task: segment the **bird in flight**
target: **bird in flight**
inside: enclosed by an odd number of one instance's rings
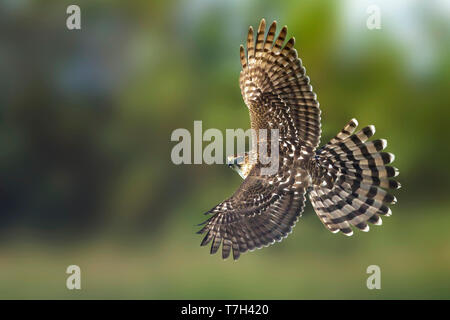
[[[262,19],[256,34],[250,26],[247,39],[247,51],[240,45],[240,59],[242,67],[240,74],[240,88],[245,103],[249,111],[252,129],[278,129],[279,167],[274,175],[262,175],[263,164],[258,161],[250,161],[250,152],[229,158],[229,165],[240,174],[244,181],[232,196],[205,213],[211,215],[202,225],[202,229],[198,233],[205,234],[200,246],[211,244],[211,254],[216,253],[222,244],[222,256],[225,260],[232,253],[235,260],[243,253],[272,244],[285,238],[292,230],[304,210],[307,193],[317,215],[326,228],[333,233],[341,232],[349,237],[353,234],[353,228],[369,232],[369,224],[382,225],[381,216],[391,216],[389,205],[396,203],[396,198],[385,190],[400,188],[400,183],[391,178],[398,175],[398,169],[387,165],[394,161],[394,155],[383,151],[388,144],[385,139],[369,140],[375,133],[375,127],[371,125],[357,131],[358,121],[353,119],[323,147],[318,148],[321,134],[321,113],[317,99],[301,61],[294,46],[294,36],[285,43],[287,27],[283,27],[275,39],[277,23],[273,21],[265,37],[266,21]]]

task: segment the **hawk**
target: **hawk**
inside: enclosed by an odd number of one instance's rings
[[[271,24],[265,37],[266,21],[262,19],[256,34],[250,26],[247,39],[247,51],[240,45],[240,59],[242,67],[240,74],[240,88],[245,103],[249,111],[252,129],[278,129],[279,161],[278,171],[271,175],[261,175],[262,163],[250,160],[249,153],[230,157],[228,165],[240,174],[244,181],[232,196],[205,213],[211,215],[201,226],[200,234],[205,234],[200,246],[211,244],[211,254],[216,253],[222,244],[222,258],[228,258],[231,252],[236,261],[242,253],[273,244],[287,237],[303,212],[307,194],[319,219],[328,230],[334,233],[340,232],[348,236],[353,234],[352,228],[369,231],[369,224],[382,225],[381,216],[391,216],[389,205],[396,203],[396,198],[385,190],[400,188],[400,183],[393,179],[399,172],[396,168],[386,165],[394,162],[394,155],[383,151],[388,144],[385,139],[369,140],[375,133],[375,127],[371,125],[357,131],[358,122],[353,118],[338,134],[322,147],[318,149],[321,133],[321,111],[309,79],[294,47],[295,41],[294,36],[285,43],[287,27],[283,27],[276,38],[276,20]]]

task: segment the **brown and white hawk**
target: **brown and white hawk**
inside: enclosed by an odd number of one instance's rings
[[[327,229],[334,233],[341,231],[345,235],[353,235],[352,226],[364,231],[370,230],[367,222],[381,226],[381,216],[392,215],[388,205],[396,203],[396,198],[384,189],[398,189],[401,184],[390,178],[398,175],[398,169],[387,165],[395,159],[393,155],[382,151],[388,145],[384,139],[367,141],[375,132],[375,126],[368,126],[356,132],[357,121],[353,118],[329,143],[317,150],[321,134],[321,111],[307,75],[294,47],[295,40],[292,36],[286,43],[287,27],[283,27],[275,39],[276,21],[271,24],[265,37],[266,24],[264,18],[260,23],[257,33],[250,26],[247,41],[247,52],[240,46],[240,57],[242,68],[240,75],[240,85],[242,96],[249,110],[252,129],[279,129],[279,168],[275,175],[261,175],[262,163],[249,161],[249,154],[233,157],[231,167],[240,173],[245,180],[233,195],[207,212],[211,217],[203,223],[203,227],[198,233],[205,234],[201,246],[211,243],[211,254],[216,253],[221,245],[224,260],[232,251],[234,259],[238,259],[241,253],[268,245],[281,240],[289,234],[303,211],[307,192],[317,215]]]

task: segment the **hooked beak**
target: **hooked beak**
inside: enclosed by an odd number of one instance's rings
[[[233,170],[237,170],[237,168],[236,159],[231,157],[227,159],[227,166]]]
[[[229,156],[227,159],[227,163],[226,163],[228,167],[235,171],[239,172],[240,164],[243,163],[244,159],[242,156],[238,157]]]
[[[232,156],[228,156],[227,159],[227,163],[226,161],[227,166],[231,168],[231,166],[232,168],[234,164],[235,166],[236,161],[235,163],[236,159]]]
[[[233,170],[236,170],[236,164],[234,163],[227,163],[227,166]]]

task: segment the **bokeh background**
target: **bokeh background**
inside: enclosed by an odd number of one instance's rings
[[[76,1],[81,8],[82,31],[69,31],[66,27],[66,9],[73,1],[3,0],[0,9],[0,298],[110,299],[263,299],[450,298],[450,176],[449,167],[450,89],[450,6],[448,1],[366,1],[356,0],[220,1],[204,0],[182,1]],[[291,235],[281,243],[242,256],[238,262],[221,259],[220,255],[210,256],[208,248],[201,248],[197,224],[205,219],[202,214],[231,194],[241,182],[240,177],[223,165],[174,165],[170,160],[172,130],[180,127],[193,131],[193,120],[203,120],[203,128],[249,128],[249,118],[238,88],[239,44],[244,42],[249,24],[256,27],[262,17],[289,27],[323,110],[323,142],[327,141],[353,116],[363,125],[374,124],[377,128],[376,138],[388,138],[388,151],[395,153],[403,188],[395,193],[399,201],[381,227],[372,227],[369,233],[355,232],[353,238],[332,234],[323,227],[309,204]],[[73,263],[81,267],[82,290],[66,290],[66,268]],[[366,268],[373,263],[381,268],[381,290],[366,289]],[[381,8],[382,30],[367,30],[367,8],[372,3]]]

